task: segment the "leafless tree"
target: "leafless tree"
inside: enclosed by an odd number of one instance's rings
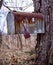
[[[53,26],[52,23],[53,25],[52,17],[53,5],[52,7],[53,1],[53,0],[33,0],[34,6],[34,12],[38,12],[36,13],[40,12],[44,15],[45,29],[45,34],[37,34],[37,41],[36,50],[38,47],[38,52],[37,53],[38,55],[36,59],[35,58],[35,62],[36,64],[34,65],[53,65],[52,54],[53,56],[52,49],[53,43],[52,39],[53,41],[53,37],[52,33],[53,29],[52,30]]]

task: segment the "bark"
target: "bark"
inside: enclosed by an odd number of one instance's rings
[[[51,57],[52,57],[53,53],[52,50],[53,52],[52,48],[53,44],[53,40],[52,42],[53,38],[53,34],[52,36],[53,28],[52,30],[53,27],[53,23],[52,25],[53,21],[52,22],[53,15],[52,17],[53,10],[53,6],[52,8],[53,1],[51,0],[33,0],[34,6],[34,12],[40,12],[44,15],[45,29],[45,34],[37,34],[37,43],[36,48],[38,48],[39,49],[37,55],[38,53],[38,57],[35,59],[35,63],[37,63],[34,65],[52,65],[53,63],[53,61]]]
[[[0,8],[1,8],[3,1],[4,0],[0,0]]]
[[[1,51],[2,39],[2,32],[0,30],[0,51]]]

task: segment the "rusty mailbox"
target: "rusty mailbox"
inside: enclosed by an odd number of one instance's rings
[[[33,32],[34,34],[41,33],[45,33],[44,20],[43,15],[40,13],[34,13],[22,12],[12,11],[14,12],[9,12],[7,15],[7,22],[8,34],[13,34],[24,33],[24,27],[32,34]],[[25,26],[23,26],[23,25],[24,25]],[[26,32],[26,31],[25,30],[25,32]]]

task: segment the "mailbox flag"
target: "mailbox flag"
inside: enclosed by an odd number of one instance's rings
[[[30,33],[28,29],[23,25],[24,29],[24,35],[25,39],[30,38]]]

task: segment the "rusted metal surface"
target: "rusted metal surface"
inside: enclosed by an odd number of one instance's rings
[[[26,25],[28,25],[28,29],[29,29],[30,33],[34,33],[35,27],[37,30],[39,30],[40,26],[42,30],[44,30],[44,21],[43,20],[44,19],[43,15],[41,13],[17,12],[17,11],[14,11],[12,12],[10,11],[7,16],[7,27],[8,27],[8,34],[15,34],[15,33],[17,34],[17,33],[23,33],[24,31],[23,30],[24,30],[23,25],[25,23]],[[38,32],[38,33],[42,33],[42,32]],[[34,22],[33,22],[33,19],[34,19]],[[40,22],[38,23],[38,21]],[[35,26],[34,26],[35,23]],[[39,23],[41,23],[39,24]],[[30,25],[30,24],[32,24]],[[32,26],[30,27],[30,26]],[[44,31],[43,32],[44,33]],[[38,25],[37,24],[38,24]],[[41,25],[40,24],[41,24]],[[42,27],[41,26],[42,26]],[[34,29],[33,28],[34,28]],[[42,28],[43,28],[43,29]],[[36,33],[37,33],[37,32]]]
[[[34,18],[35,18],[43,20],[43,15],[40,13],[33,13],[23,12],[19,12],[13,11],[14,16],[21,17],[21,21],[23,18],[29,18],[27,19]]]

